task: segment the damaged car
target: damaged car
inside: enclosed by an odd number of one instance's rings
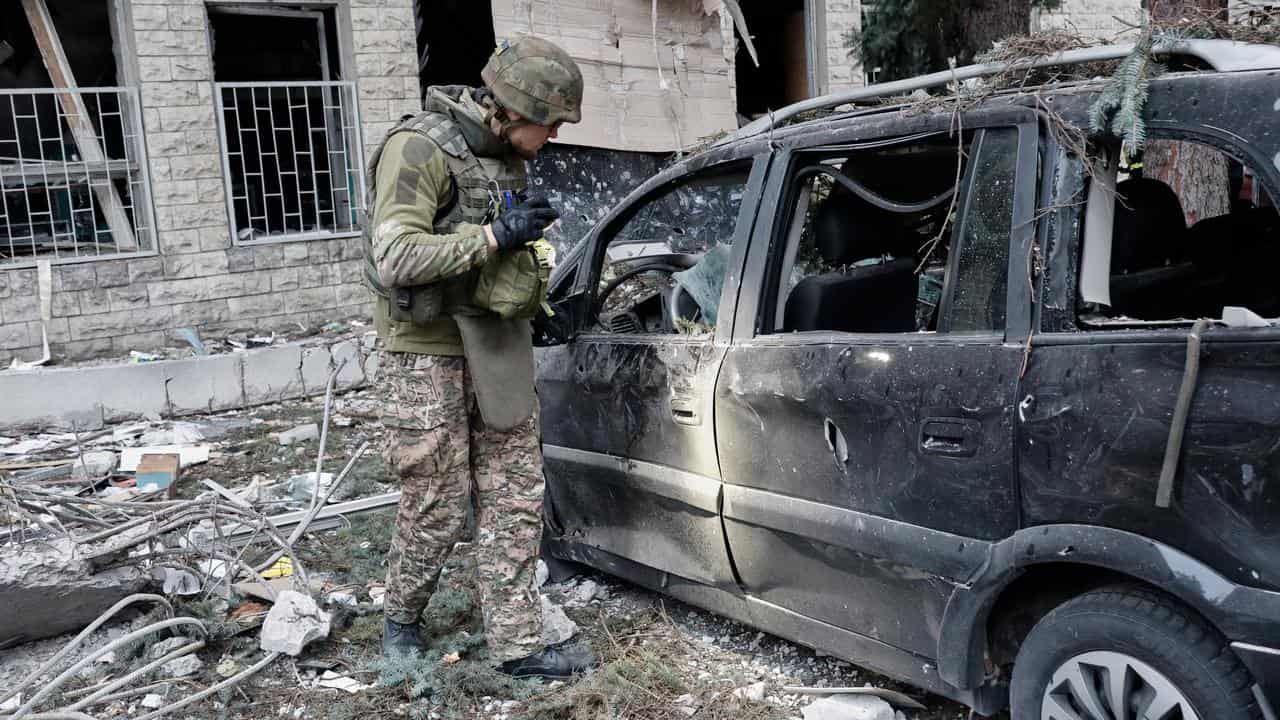
[[[546,555],[589,566],[961,702],[986,715],[1009,707],[1017,720],[1271,719],[1280,705],[1280,321],[1280,48],[1217,41],[1156,44],[1168,72],[1151,80],[1145,110],[1146,154],[1109,135],[1084,136],[1105,81],[1087,80],[993,92],[978,101],[884,103],[882,98],[1005,72],[1008,67],[976,66],[813,100],[774,113],[652,178],[604,219],[556,268],[551,298],[562,333],[539,349],[538,372],[547,483]],[[1131,49],[1108,45],[1025,62],[1024,69],[1119,60]]]

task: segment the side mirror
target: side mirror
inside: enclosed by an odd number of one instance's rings
[[[575,337],[580,326],[579,322],[586,304],[586,293],[580,293],[575,295],[548,302],[553,314],[548,315],[545,310],[539,313],[532,321],[533,335],[533,346],[538,347],[546,347],[567,344]]]

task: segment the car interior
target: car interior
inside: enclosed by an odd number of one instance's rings
[[[1108,280],[1109,297],[1082,297],[1080,319],[1084,325],[1107,326],[1152,323],[1180,323],[1202,318],[1219,319],[1227,307],[1242,307],[1260,319],[1280,318],[1280,283],[1275,282],[1275,268],[1280,267],[1280,217],[1273,198],[1247,166],[1206,146],[1197,146],[1207,153],[1209,164],[1219,163],[1225,171],[1208,176],[1223,186],[1198,187],[1181,198],[1166,179],[1143,176],[1144,167],[1119,171],[1115,189],[1114,221],[1111,226]],[[1106,240],[1086,235],[1085,243],[1098,247]]]

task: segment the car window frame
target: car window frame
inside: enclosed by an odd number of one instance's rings
[[[732,247],[720,302],[720,319],[712,336],[718,342],[727,342],[732,336],[742,266],[753,235],[754,224],[772,155],[767,145],[750,143],[704,161],[692,160],[689,165],[675,167],[654,177],[635,191],[612,211],[587,238],[588,249],[579,259],[584,265],[577,267],[574,294],[582,295],[585,308],[576,339],[653,342],[661,341],[704,342],[704,337],[665,333],[638,333],[616,334],[596,330],[599,300],[597,295],[610,241],[648,204],[700,175],[724,170],[736,165],[749,165],[734,230]]]
[[[974,110],[960,115],[935,114],[903,122],[901,118],[859,117],[835,125],[828,131],[794,135],[781,144],[773,159],[756,223],[738,302],[738,316],[734,324],[734,344],[854,344],[939,342],[948,344],[1024,342],[1031,331],[1033,275],[1031,271],[1036,227],[1036,203],[1039,192],[1040,132],[1037,114],[1025,106]],[[949,132],[954,126],[965,131],[1007,127],[1018,131],[1013,214],[1011,225],[1006,306],[1006,326],[1004,332],[926,333],[854,333],[835,331],[788,333],[764,329],[773,318],[768,295],[778,286],[770,283],[777,238],[784,241],[792,219],[790,204],[794,186],[793,170],[796,156],[840,147],[882,145],[938,132]],[[960,192],[967,192],[970,173],[967,168]]]
[[[1085,240],[1084,225],[1086,206],[1083,202],[1072,210],[1075,216],[1060,223],[1056,242],[1066,246],[1045,261],[1056,263],[1045,269],[1054,288],[1036,288],[1037,297],[1043,301],[1050,293],[1067,293],[1068,307],[1055,311],[1052,321],[1042,309],[1043,302],[1037,302],[1033,326],[1036,344],[1055,345],[1172,341],[1186,338],[1196,321],[1155,321],[1107,326],[1084,326],[1079,323],[1080,284],[1083,272],[1082,261]],[[1247,165],[1255,171],[1255,182],[1262,182],[1264,191],[1269,193],[1273,202],[1280,202],[1280,175],[1267,165],[1266,158],[1254,147],[1243,143],[1228,131],[1171,120],[1152,122],[1148,130],[1148,139],[1192,142],[1212,148],[1234,160]],[[1280,327],[1256,328],[1230,328],[1220,324],[1214,326],[1214,338],[1273,340],[1280,339]],[[1086,198],[1091,182],[1084,168],[1087,159],[1064,153],[1055,161],[1066,170],[1086,178],[1081,189]],[[1042,204],[1048,206],[1055,202],[1065,206],[1070,202],[1045,188]],[[1066,226],[1074,229],[1065,237],[1060,234]]]

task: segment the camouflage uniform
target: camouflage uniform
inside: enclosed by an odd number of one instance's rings
[[[431,597],[442,567],[456,543],[474,538],[474,563],[491,660],[499,662],[528,656],[543,647],[540,598],[533,586],[541,531],[542,463],[536,415],[507,433],[486,428],[477,411],[473,384],[454,319],[445,313],[425,327],[389,319],[386,298],[379,297],[376,317],[381,353],[378,382],[386,434],[383,456],[389,470],[402,481],[402,493],[389,560],[385,609],[388,620],[414,625]],[[481,226],[493,212],[487,189],[520,190],[524,185],[523,162],[497,153],[505,144],[478,136],[483,118],[469,88],[443,88],[454,103],[449,108],[429,104],[427,113],[401,124],[375,153],[372,165],[373,208],[367,249],[373,271],[396,284],[448,283],[465,288],[490,256]],[[451,203],[453,208],[441,219],[436,213]]]
[[[542,461],[536,417],[511,432],[490,431],[480,421],[464,358],[406,353],[384,353],[379,370],[387,438],[384,458],[390,471],[403,479],[403,488],[389,560],[386,613],[395,623],[414,624],[430,598],[441,569],[456,542],[466,539],[472,515],[477,532],[473,550],[478,590],[491,659],[500,662],[530,655],[542,647],[542,621],[540,600],[533,581],[542,526],[541,509],[543,492]]]

